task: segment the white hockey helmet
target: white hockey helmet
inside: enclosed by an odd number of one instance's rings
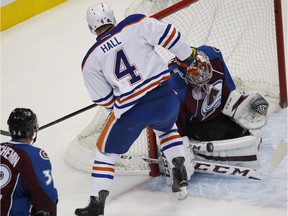
[[[102,26],[107,24],[111,24],[115,25],[116,24],[116,20],[115,19],[114,14],[110,7],[104,3],[99,3],[101,4],[98,4],[88,7],[86,15],[86,19],[88,23],[88,26],[90,30],[92,33],[97,35],[95,30]]]

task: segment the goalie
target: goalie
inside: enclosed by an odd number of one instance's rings
[[[190,142],[186,145],[190,146],[192,155],[198,160],[228,164],[232,165],[258,167],[257,156],[261,139],[257,134],[259,134],[259,129],[265,125],[267,118],[268,101],[258,92],[247,95],[243,95],[236,91],[236,88],[222,55],[219,49],[209,46],[201,46],[197,48],[197,55],[193,64],[187,68],[185,65],[179,63],[176,58],[172,59],[168,66],[172,72],[170,80],[172,87],[178,94],[181,102],[181,106],[177,122],[180,135],[189,139],[183,138],[184,142]]]

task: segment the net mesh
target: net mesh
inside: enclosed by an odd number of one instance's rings
[[[174,24],[183,36],[184,35],[191,46],[209,45],[220,49],[222,53],[228,68],[234,80],[238,90],[248,92],[260,91],[263,95],[274,98],[279,98],[279,84],[275,25],[274,8],[274,0],[200,0],[162,19],[161,22]],[[159,8],[163,9],[179,1],[163,0],[135,0],[126,11],[126,16],[133,13],[142,13],[148,16],[153,15]],[[170,52],[158,46],[157,50],[167,63],[173,56]]]
[[[93,151],[97,140],[103,128],[107,118],[109,114],[105,108],[101,107],[97,107],[97,110],[93,120],[90,123],[82,132],[73,139],[66,152],[65,159],[71,166],[79,170],[90,172],[92,167],[93,161]],[[143,160],[123,159],[119,158],[115,165],[115,169],[117,173],[122,174],[147,174],[150,170],[149,164]],[[139,137],[133,144],[125,156],[134,156],[149,157],[149,148],[147,138],[146,130],[143,130]]]
[[[192,46],[209,45],[219,48],[222,52],[224,59],[237,87],[238,91],[249,93],[254,91],[258,91],[270,98],[277,100],[279,97],[279,85],[275,26],[274,9],[273,0],[200,0],[162,19],[161,22],[168,23],[173,23],[181,32]],[[71,143],[66,153],[66,161],[75,168],[85,171],[90,171],[92,167],[93,157],[93,148],[106,120],[108,114],[104,108],[99,107],[95,116],[91,122]],[[126,9],[126,16],[135,13],[141,13],[150,16],[180,1],[178,0],[136,0]],[[116,165],[116,172],[128,174],[135,173],[139,174],[148,173],[150,169],[146,162],[139,160],[129,160],[119,159]],[[149,153],[149,142],[145,129],[140,136],[132,146],[127,155],[130,156],[141,156],[148,157]],[[160,47],[155,48],[167,63],[173,56],[170,52]]]

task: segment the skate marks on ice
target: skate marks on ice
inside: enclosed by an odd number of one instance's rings
[[[113,200],[108,203],[108,208],[112,215],[119,208],[127,203],[131,203],[133,208],[124,209],[123,215],[131,215],[134,210],[136,211],[138,216],[145,215],[166,215],[199,215],[204,216],[213,214],[222,216],[226,214],[231,216],[233,211],[233,216],[238,215],[254,215],[268,216],[269,215],[286,216],[287,202],[287,156],[285,156],[273,173],[262,180],[236,179],[233,177],[195,173],[189,183],[187,200],[179,202],[171,191],[171,186],[167,185],[164,177],[153,178],[140,186],[122,195],[121,199]],[[277,147],[281,140],[287,140],[287,128],[285,121],[287,118],[287,108],[276,114],[273,114],[268,121],[262,132],[263,140],[259,155],[260,166],[267,162]]]
[[[241,216],[245,215],[250,216],[269,216],[273,215],[282,216],[286,216],[286,211],[284,208],[266,207],[258,205],[250,204],[232,200],[215,199],[190,193],[187,199],[182,201],[177,200],[176,196],[171,191],[171,187],[163,187],[164,181],[162,177],[158,177],[139,188],[135,188],[117,199],[107,202],[106,215],[118,215],[121,211],[121,215],[134,216],[134,215],[141,216],[212,216]]]
[[[269,176],[260,181],[241,179],[230,178],[232,177],[197,174],[190,180],[189,193],[207,197],[214,199],[231,200],[236,200],[244,203],[258,205],[268,207],[283,208],[287,208],[287,148],[282,148],[286,155],[280,163]],[[260,166],[267,162],[277,147],[281,140],[285,140],[287,145],[287,117],[288,109],[286,108],[278,113],[272,114],[269,118],[267,124],[262,131],[263,142],[260,149],[259,158]]]

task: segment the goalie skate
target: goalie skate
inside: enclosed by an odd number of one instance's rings
[[[172,171],[173,177],[172,192],[176,193],[177,199],[179,200],[183,200],[187,198],[187,185],[188,187],[187,174],[186,169],[184,165],[185,158],[183,157],[177,157],[173,159],[172,162],[175,167],[173,167]]]

